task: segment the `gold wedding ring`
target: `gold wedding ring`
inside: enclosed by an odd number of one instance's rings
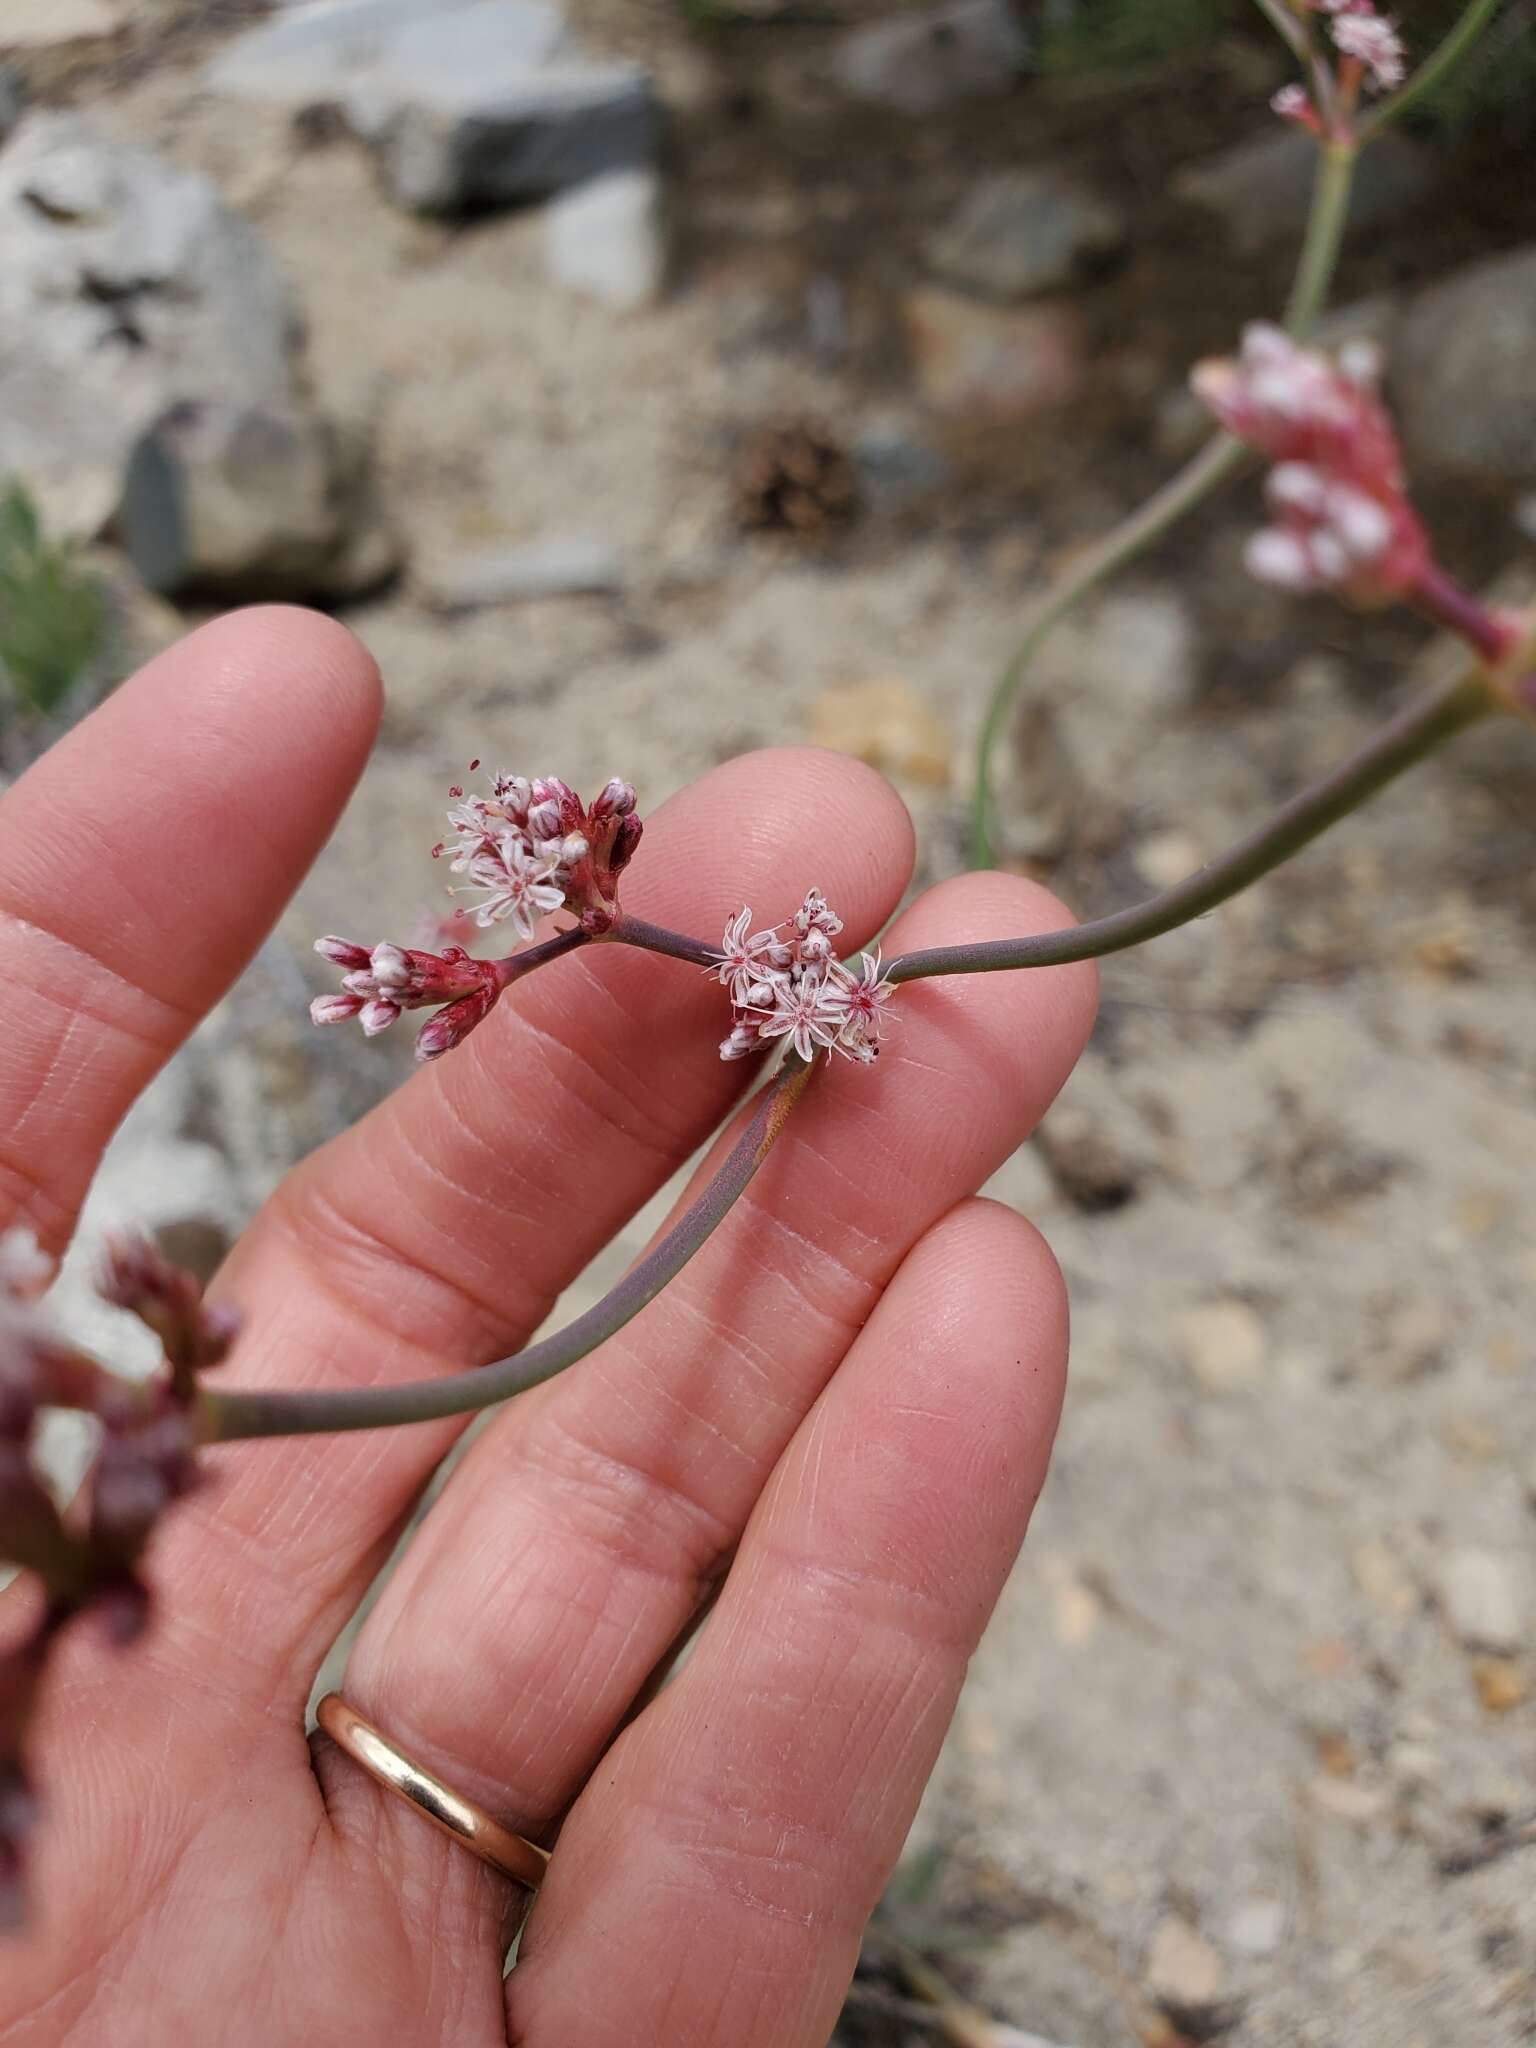
[[[379,1783],[484,1862],[530,1890],[537,1890],[544,1876],[549,1853],[511,1831],[406,1756],[339,1693],[332,1692],[320,1700],[315,1714],[319,1725],[332,1740]]]

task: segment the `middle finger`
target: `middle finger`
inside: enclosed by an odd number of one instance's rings
[[[1090,1026],[1097,982],[1091,966],[913,984],[900,990],[878,1067],[820,1072],[781,1145],[716,1235],[644,1314],[570,1374],[518,1402],[472,1447],[361,1630],[345,1678],[349,1698],[449,1782],[526,1829],[558,1813],[586,1778],[624,1711],[732,1548],[766,1478],[912,1244],[1020,1144],[1066,1077]],[[1044,890],[1010,877],[968,876],[932,891],[899,920],[892,941],[902,949],[1054,928],[1066,915]],[[375,1837],[381,1818],[371,1791],[354,1774],[333,1780],[332,1816]],[[384,1825],[415,1829],[415,1817],[390,1813]]]

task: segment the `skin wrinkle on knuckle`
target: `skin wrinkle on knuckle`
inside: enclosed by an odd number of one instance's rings
[[[936,1651],[969,1656],[975,1617],[957,1606],[952,1589],[940,1583],[923,1585],[908,1571],[896,1571],[869,1558],[835,1564],[809,1550],[764,1536],[757,1566],[765,1579],[776,1579],[802,1599],[815,1599],[823,1615],[845,1608],[859,1629],[887,1634],[925,1658]]]
[[[400,1242],[385,1237],[340,1206],[319,1174],[286,1189],[271,1213],[308,1276],[309,1285],[342,1309],[344,1316],[374,1332],[387,1352],[405,1351],[425,1361],[436,1374],[455,1362],[444,1358],[445,1341],[457,1352],[495,1351],[509,1328],[537,1326],[554,1298],[534,1297],[521,1311],[480,1300],[454,1276],[420,1260]],[[402,1272],[426,1282],[438,1300],[406,1317],[398,1301],[398,1281]],[[355,1359],[354,1381],[371,1384],[371,1361],[350,1342],[330,1364]]]
[[[172,1025],[171,1045],[200,1021],[201,1012],[135,980],[79,941],[38,915],[35,911],[23,912],[0,896],[0,946],[4,946],[5,934],[9,931],[23,961],[36,951],[38,937],[60,950],[77,967],[84,989],[105,984],[110,991],[126,992],[135,1003],[149,1003]],[[17,969],[7,967],[8,979]]]
[[[581,1120],[599,1125],[599,1136],[616,1137],[670,1173],[688,1139],[682,1115],[664,1117],[653,1104],[670,1099],[648,1082],[625,1086],[622,1066],[617,1073],[608,1048],[600,1057],[583,1049],[572,1036],[538,1023],[524,1011],[514,1012],[516,1023],[526,1042],[516,1058],[530,1046],[536,1049],[544,1074],[562,1098],[571,1102]],[[627,1028],[636,1032],[636,1021],[631,1015]]]
[[[519,1447],[522,1459],[546,1484],[552,1481],[567,1503],[580,1509],[581,1537],[596,1542],[625,1567],[668,1586],[694,1582],[735,1539],[732,1520],[714,1510],[678,1479],[596,1443],[569,1424],[552,1405]]]

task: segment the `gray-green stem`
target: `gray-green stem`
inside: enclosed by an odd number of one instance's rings
[[[1209,441],[1185,466],[1091,550],[1042,605],[1000,677],[989,702],[978,747],[972,807],[973,865],[993,865],[992,758],[1029,666],[1055,627],[1092,591],[1132,561],[1196,507],[1248,457],[1243,443],[1222,432]],[[1348,145],[1325,143],[1320,148],[1306,232],[1286,312],[1287,329],[1300,338],[1308,332],[1323,304],[1337,260],[1348,209],[1356,152]]]
[[[1472,0],[1460,18],[1437,47],[1394,94],[1382,101],[1357,124],[1357,135],[1364,144],[1441,83],[1499,11],[1504,0]]]
[[[1495,708],[1486,679],[1476,672],[1425,692],[1377,732],[1328,775],[1298,794],[1255,832],[1182,883],[1142,903],[1082,925],[1017,939],[920,950],[893,959],[884,971],[896,983],[939,975],[1046,966],[1104,956],[1153,939],[1210,911],[1286,861],[1324,831],[1455,734]]]
[[[438,1379],[367,1388],[294,1391],[204,1391],[202,1411],[204,1440],[213,1443],[253,1438],[374,1429],[469,1414],[521,1392],[578,1362],[632,1320],[681,1270],[709,1238],[750,1183],[775,1142],[812,1069],[792,1055],[777,1077],[762,1093],[748,1125],[702,1193],[667,1234],[600,1302],[555,1333],[496,1363]]]

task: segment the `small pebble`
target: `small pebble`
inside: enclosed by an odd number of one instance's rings
[[[1186,1311],[1177,1319],[1177,1335],[1188,1369],[1200,1386],[1210,1393],[1222,1395],[1242,1391],[1258,1384],[1263,1375],[1266,1347],[1263,1325],[1250,1306],[1234,1298],[1201,1304]]]
[[[1514,1652],[1522,1646],[1524,1630],[1522,1586],[1513,1560],[1487,1547],[1467,1545],[1450,1551],[1441,1562],[1436,1589],[1447,1623],[1465,1646],[1497,1654]]]

